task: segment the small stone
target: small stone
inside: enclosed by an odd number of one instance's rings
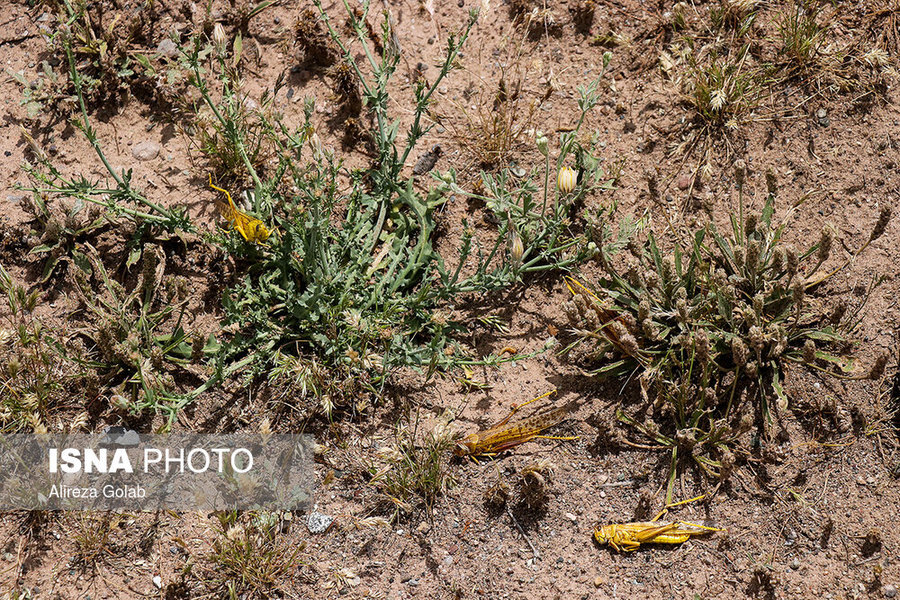
[[[162,587],[162,581],[161,577],[159,575],[155,576],[154,576],[152,580],[154,585],[157,589],[161,589]]]
[[[690,175],[683,175],[677,179],[676,183],[677,187],[681,190],[686,190],[690,187],[692,179]]]
[[[159,154],[160,150],[160,146],[158,143],[151,141],[145,141],[136,145],[132,150],[132,154],[134,158],[140,161],[147,161],[155,159]]]
[[[329,529],[333,522],[334,518],[314,510],[309,515],[307,519],[307,529],[313,534],[323,533]]]
[[[597,576],[594,580],[594,586],[598,588],[602,586],[604,582],[604,581],[603,577]]]
[[[791,561],[790,565],[790,569],[796,570],[800,568],[801,564],[800,559],[796,557]]]
[[[424,521],[418,525],[416,529],[417,533],[424,534],[425,534],[430,530],[430,526],[428,522]]]
[[[897,588],[891,584],[887,584],[882,587],[882,593],[884,597],[889,598],[894,598],[897,594]]]
[[[564,514],[565,518],[569,519],[572,523],[577,523],[577,517],[575,514],[569,513],[568,512]]]
[[[167,38],[160,41],[157,47],[157,53],[167,58],[174,59],[178,57],[179,53],[178,47],[173,40]]]

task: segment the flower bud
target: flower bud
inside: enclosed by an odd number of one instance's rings
[[[543,156],[547,157],[549,152],[548,145],[548,138],[539,129],[536,133],[535,141],[538,149]]]
[[[570,167],[564,167],[559,170],[557,182],[559,191],[565,194],[572,192],[575,188],[577,184],[577,174],[575,170]]]
[[[516,267],[520,266],[524,253],[524,245],[522,239],[514,229],[510,229],[510,255],[511,261],[514,265]]]
[[[212,36],[212,40],[218,53],[224,53],[227,43],[225,31],[221,23],[216,23],[213,29]]]

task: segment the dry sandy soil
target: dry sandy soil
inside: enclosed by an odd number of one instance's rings
[[[705,501],[678,508],[678,518],[712,523],[726,530],[676,546],[655,546],[622,555],[591,541],[596,525],[645,518],[663,505],[669,453],[618,444],[601,431],[626,395],[620,382],[599,383],[554,351],[476,373],[487,389],[466,388],[455,379],[406,373],[365,416],[327,420],[272,407],[274,391],[229,381],[183,413],[175,427],[209,432],[258,428],[265,417],[274,431],[312,431],[325,449],[317,465],[316,509],[337,519],[327,533],[310,534],[300,514],[282,520],[279,535],[290,548],[301,548],[295,565],[276,579],[262,597],[315,598],[871,598],[894,597],[900,584],[900,529],[900,465],[890,391],[900,322],[900,228],[895,219],[865,253],[827,283],[826,294],[859,294],[858,285],[875,272],[888,278],[872,295],[852,349],[863,375],[882,351],[892,353],[886,376],[878,380],[840,381],[793,369],[785,387],[792,404],[766,454],[745,459],[725,482],[709,481],[688,469],[676,481],[675,498],[709,495]],[[491,102],[503,71],[522,80],[520,110],[543,97],[530,125],[551,133],[572,126],[578,87],[598,75],[604,50],[614,53],[599,105],[586,125],[601,137],[603,160],[623,165],[616,189],[588,197],[587,208],[617,199],[622,214],[649,214],[653,225],[725,220],[738,206],[732,165],[740,158],[748,167],[746,206],[761,207],[767,170],[778,176],[777,216],[797,206],[787,238],[798,243],[816,239],[825,222],[834,223],[840,240],[829,264],[836,266],[866,239],[883,205],[899,211],[897,79],[872,92],[816,90],[796,81],[782,82],[728,138],[713,137],[705,177],[703,151],[673,152],[693,114],[659,58],[680,35],[672,29],[672,3],[630,0],[562,1],[546,5],[552,16],[491,0],[462,52],[461,67],[441,84],[435,107],[445,120],[417,147],[417,156],[438,142],[444,150],[436,169],[458,168],[463,182],[476,176],[479,167],[466,148],[467,117]],[[219,522],[212,515],[136,513],[97,526],[103,515],[5,515],[0,522],[0,592],[13,598],[227,597],[210,584],[222,568],[209,560]],[[449,463],[450,484],[428,512],[420,506],[385,525],[360,526],[360,518],[397,516],[367,482],[366,468],[380,447],[392,444],[397,422],[412,415],[426,432],[448,410],[457,417],[450,426],[466,433],[500,420],[511,406],[551,390],[558,389],[557,401],[578,406],[551,432],[576,441],[534,440],[495,461]],[[71,293],[61,278],[40,285],[41,259],[29,255],[31,218],[22,209],[17,184],[29,183],[20,168],[29,151],[18,125],[24,125],[64,170],[98,178],[105,173],[89,145],[69,123],[66,105],[27,118],[21,85],[5,74],[0,81],[2,224],[0,260],[16,279],[41,290],[43,318],[64,320]],[[134,94],[94,109],[94,124],[113,165],[133,166],[135,183],[165,206],[185,205],[202,229],[220,227],[206,183],[204,158],[165,120],[151,94]],[[250,20],[244,88],[257,98],[285,71],[288,83],[276,106],[299,121],[303,97],[315,96],[317,131],[351,164],[366,164],[367,155],[348,139],[330,78],[307,57],[296,36],[295,21],[311,6],[300,0],[285,0]],[[559,275],[532,280],[497,298],[492,313],[510,322],[507,334],[473,328],[468,343],[486,352],[512,346],[522,353],[534,352],[567,323],[560,307],[567,293]],[[408,120],[411,70],[422,62],[433,77],[445,38],[464,23],[468,2],[434,2],[434,16],[414,0],[388,0],[403,54],[391,107]],[[45,6],[10,0],[0,8],[0,56],[4,70],[34,80],[50,55],[39,28],[55,23]],[[900,7],[888,1],[876,24],[863,25],[875,2],[826,4],[831,44],[887,38]],[[158,0],[141,46],[150,53],[174,33],[184,40],[204,22],[204,3]],[[194,243],[182,264],[192,286],[191,311],[198,324],[213,328],[223,312],[215,294],[208,294],[215,255]],[[544,501],[530,504],[514,491],[506,509],[485,504],[485,491],[538,459],[552,462]],[[464,217],[489,230],[478,208],[456,199],[442,212],[442,251],[452,251]],[[778,35],[774,20],[783,2],[765,3],[753,34],[762,47]],[[86,431],[112,424],[157,427],[153,418],[135,424],[112,409],[93,407]],[[80,537],[99,529],[107,534],[94,561],[78,561]],[[700,31],[718,2],[683,6],[690,31]],[[540,157],[524,132],[511,158],[525,167],[540,163]],[[158,157],[139,161],[132,150],[147,140],[159,145]],[[143,3],[105,0],[100,3],[127,16]],[[211,15],[221,15],[230,37],[229,3],[213,0]],[[75,397],[57,419],[79,412],[86,399]],[[808,412],[822,398],[831,399],[832,412]],[[343,8],[335,1],[327,9],[337,23]],[[612,32],[619,37],[603,46],[595,38]],[[578,7],[591,4],[593,13],[585,23]],[[657,200],[648,192],[648,178],[656,180]],[[380,2],[369,19],[380,22]],[[892,62],[898,48],[885,43]]]

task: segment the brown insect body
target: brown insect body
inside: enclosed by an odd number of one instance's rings
[[[517,409],[513,410],[506,418],[490,428],[467,436],[456,443],[454,454],[458,456],[478,456],[496,454],[528,441],[540,435],[542,431],[560,422],[568,411],[561,407],[531,416],[508,425],[509,421]]]

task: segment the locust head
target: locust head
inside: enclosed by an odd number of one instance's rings
[[[614,531],[613,531],[611,526],[604,526],[595,530],[594,535],[594,539],[601,545],[606,545],[614,535]]]
[[[454,455],[460,457],[472,455],[475,451],[480,437],[476,434],[471,434],[471,435],[458,439],[455,443],[453,451]]]

